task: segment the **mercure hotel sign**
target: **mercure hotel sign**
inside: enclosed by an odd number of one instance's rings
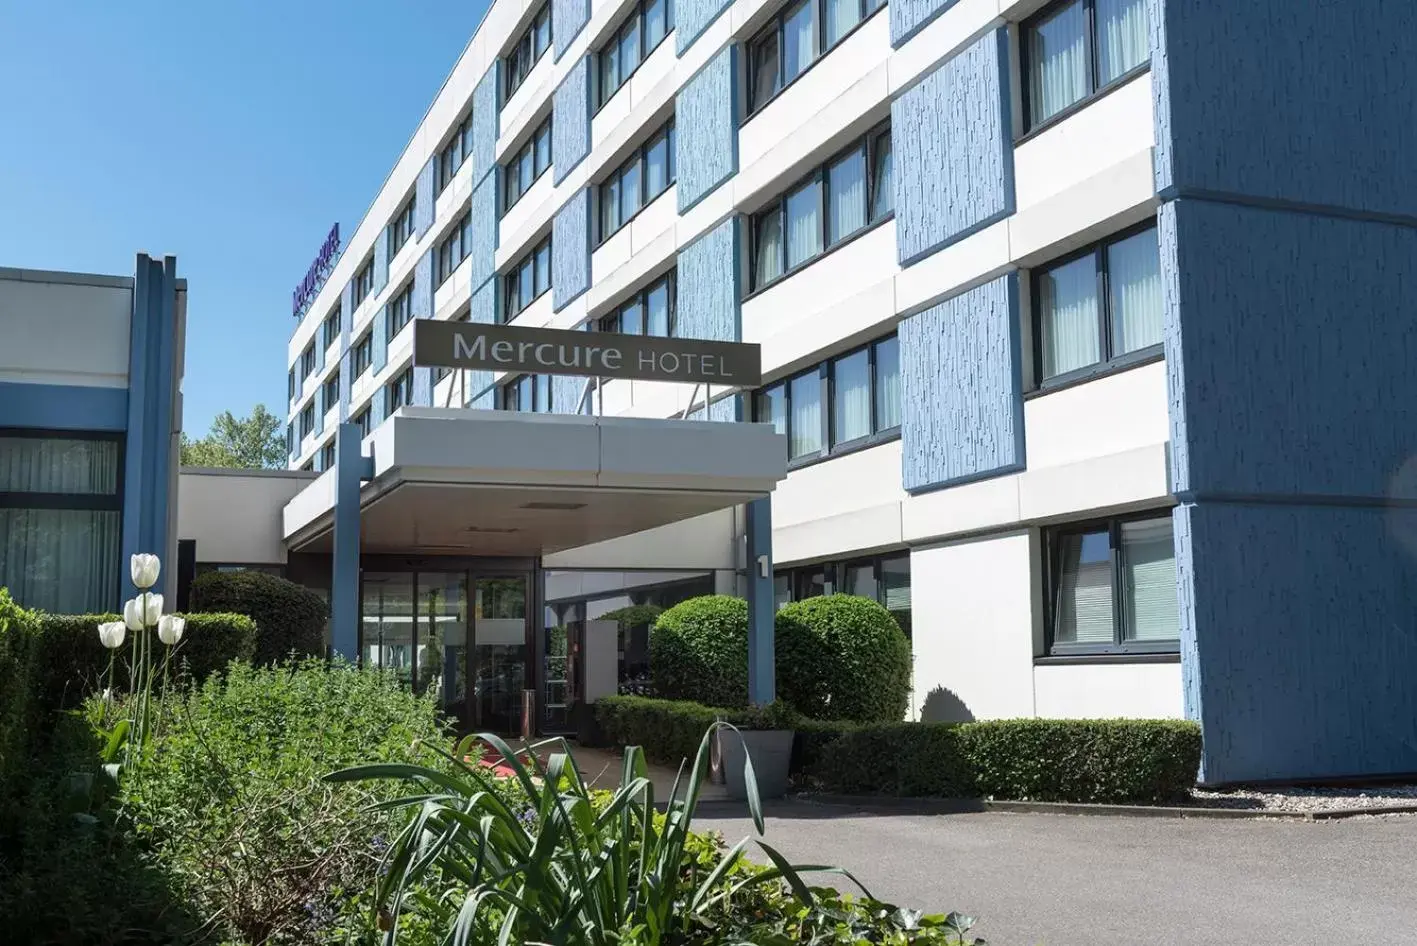
[[[568,375],[639,380],[657,380],[756,388],[761,382],[760,346],[753,344],[496,325],[487,325],[429,320],[415,320],[414,364],[462,369]]]

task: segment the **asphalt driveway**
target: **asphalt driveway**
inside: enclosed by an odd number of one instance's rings
[[[959,910],[977,917],[975,932],[996,946],[1194,946],[1221,942],[1258,946],[1388,946],[1417,943],[1417,816],[1362,818],[1325,823],[981,813],[945,815],[874,814],[787,801],[770,808],[766,840],[795,861],[839,864],[852,870],[881,899],[940,912]],[[753,831],[749,819],[729,816],[717,805],[695,824],[722,831],[730,842]]]

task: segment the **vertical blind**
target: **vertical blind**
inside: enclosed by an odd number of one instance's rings
[[[819,376],[815,372],[793,379],[790,386],[790,404],[791,414],[789,456],[794,458],[820,451],[822,446],[821,429],[822,422],[820,393],[821,385]]]
[[[900,371],[899,366],[899,342],[897,336],[893,336],[878,343],[876,347],[876,411],[877,429],[884,430],[899,426],[901,421]]]
[[[869,353],[866,348],[853,354],[835,361],[833,371],[833,388],[832,441],[834,445],[868,436],[871,432],[871,395]]]
[[[0,495],[10,494],[8,499],[0,499],[0,587],[7,587],[22,605],[59,613],[93,613],[116,607],[121,516],[117,498],[121,451],[117,441],[72,438],[0,437]]]
[[[1108,248],[1108,270],[1110,301],[1112,316],[1114,353],[1119,354],[1139,350],[1161,342],[1163,314],[1157,231],[1153,228],[1116,243]]]
[[[814,181],[788,196],[786,202],[787,232],[787,269],[792,268],[822,251],[820,211],[821,207],[819,182]]]
[[[1096,16],[1098,35],[1099,75],[1101,84],[1106,84],[1140,64],[1150,56],[1149,31],[1145,0],[1096,0]]]
[[[1094,256],[1089,255],[1039,275],[1039,294],[1041,314],[1043,373],[1044,378],[1065,373],[1099,361],[1102,355],[1099,333],[1096,262]]]
[[[782,239],[780,214],[774,213],[766,214],[759,218],[755,242],[756,246],[756,284],[762,285],[781,275]]]
[[[830,204],[829,219],[829,241],[834,242],[852,233],[866,225],[866,214],[865,181],[866,169],[864,149],[858,149],[831,166],[828,171],[828,191]]]
[[[1109,535],[1107,530],[1063,536],[1060,543],[1060,572],[1057,591],[1055,640],[1060,643],[1113,643],[1113,622],[1112,572]]]
[[[1125,640],[1175,640],[1179,634],[1179,620],[1175,562],[1171,520],[1167,518],[1123,523],[1121,527],[1122,565],[1127,621]]]

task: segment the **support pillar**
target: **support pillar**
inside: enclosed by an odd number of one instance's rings
[[[331,611],[332,645],[334,653],[352,662],[358,659],[360,527],[360,488],[362,480],[370,478],[372,462],[362,454],[362,438],[358,424],[341,423],[336,431],[336,477],[331,584]]]
[[[773,585],[771,499],[764,497],[746,505],[746,527],[749,628],[748,633],[748,682],[750,703],[759,707],[775,700],[775,607]]]

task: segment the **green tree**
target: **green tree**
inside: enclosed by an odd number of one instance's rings
[[[216,416],[206,437],[193,440],[184,431],[181,446],[181,464],[185,466],[260,469],[277,469],[285,466],[287,454],[284,437],[279,433],[282,423],[278,417],[268,411],[264,404],[257,404],[249,417],[239,418],[226,410]]]

